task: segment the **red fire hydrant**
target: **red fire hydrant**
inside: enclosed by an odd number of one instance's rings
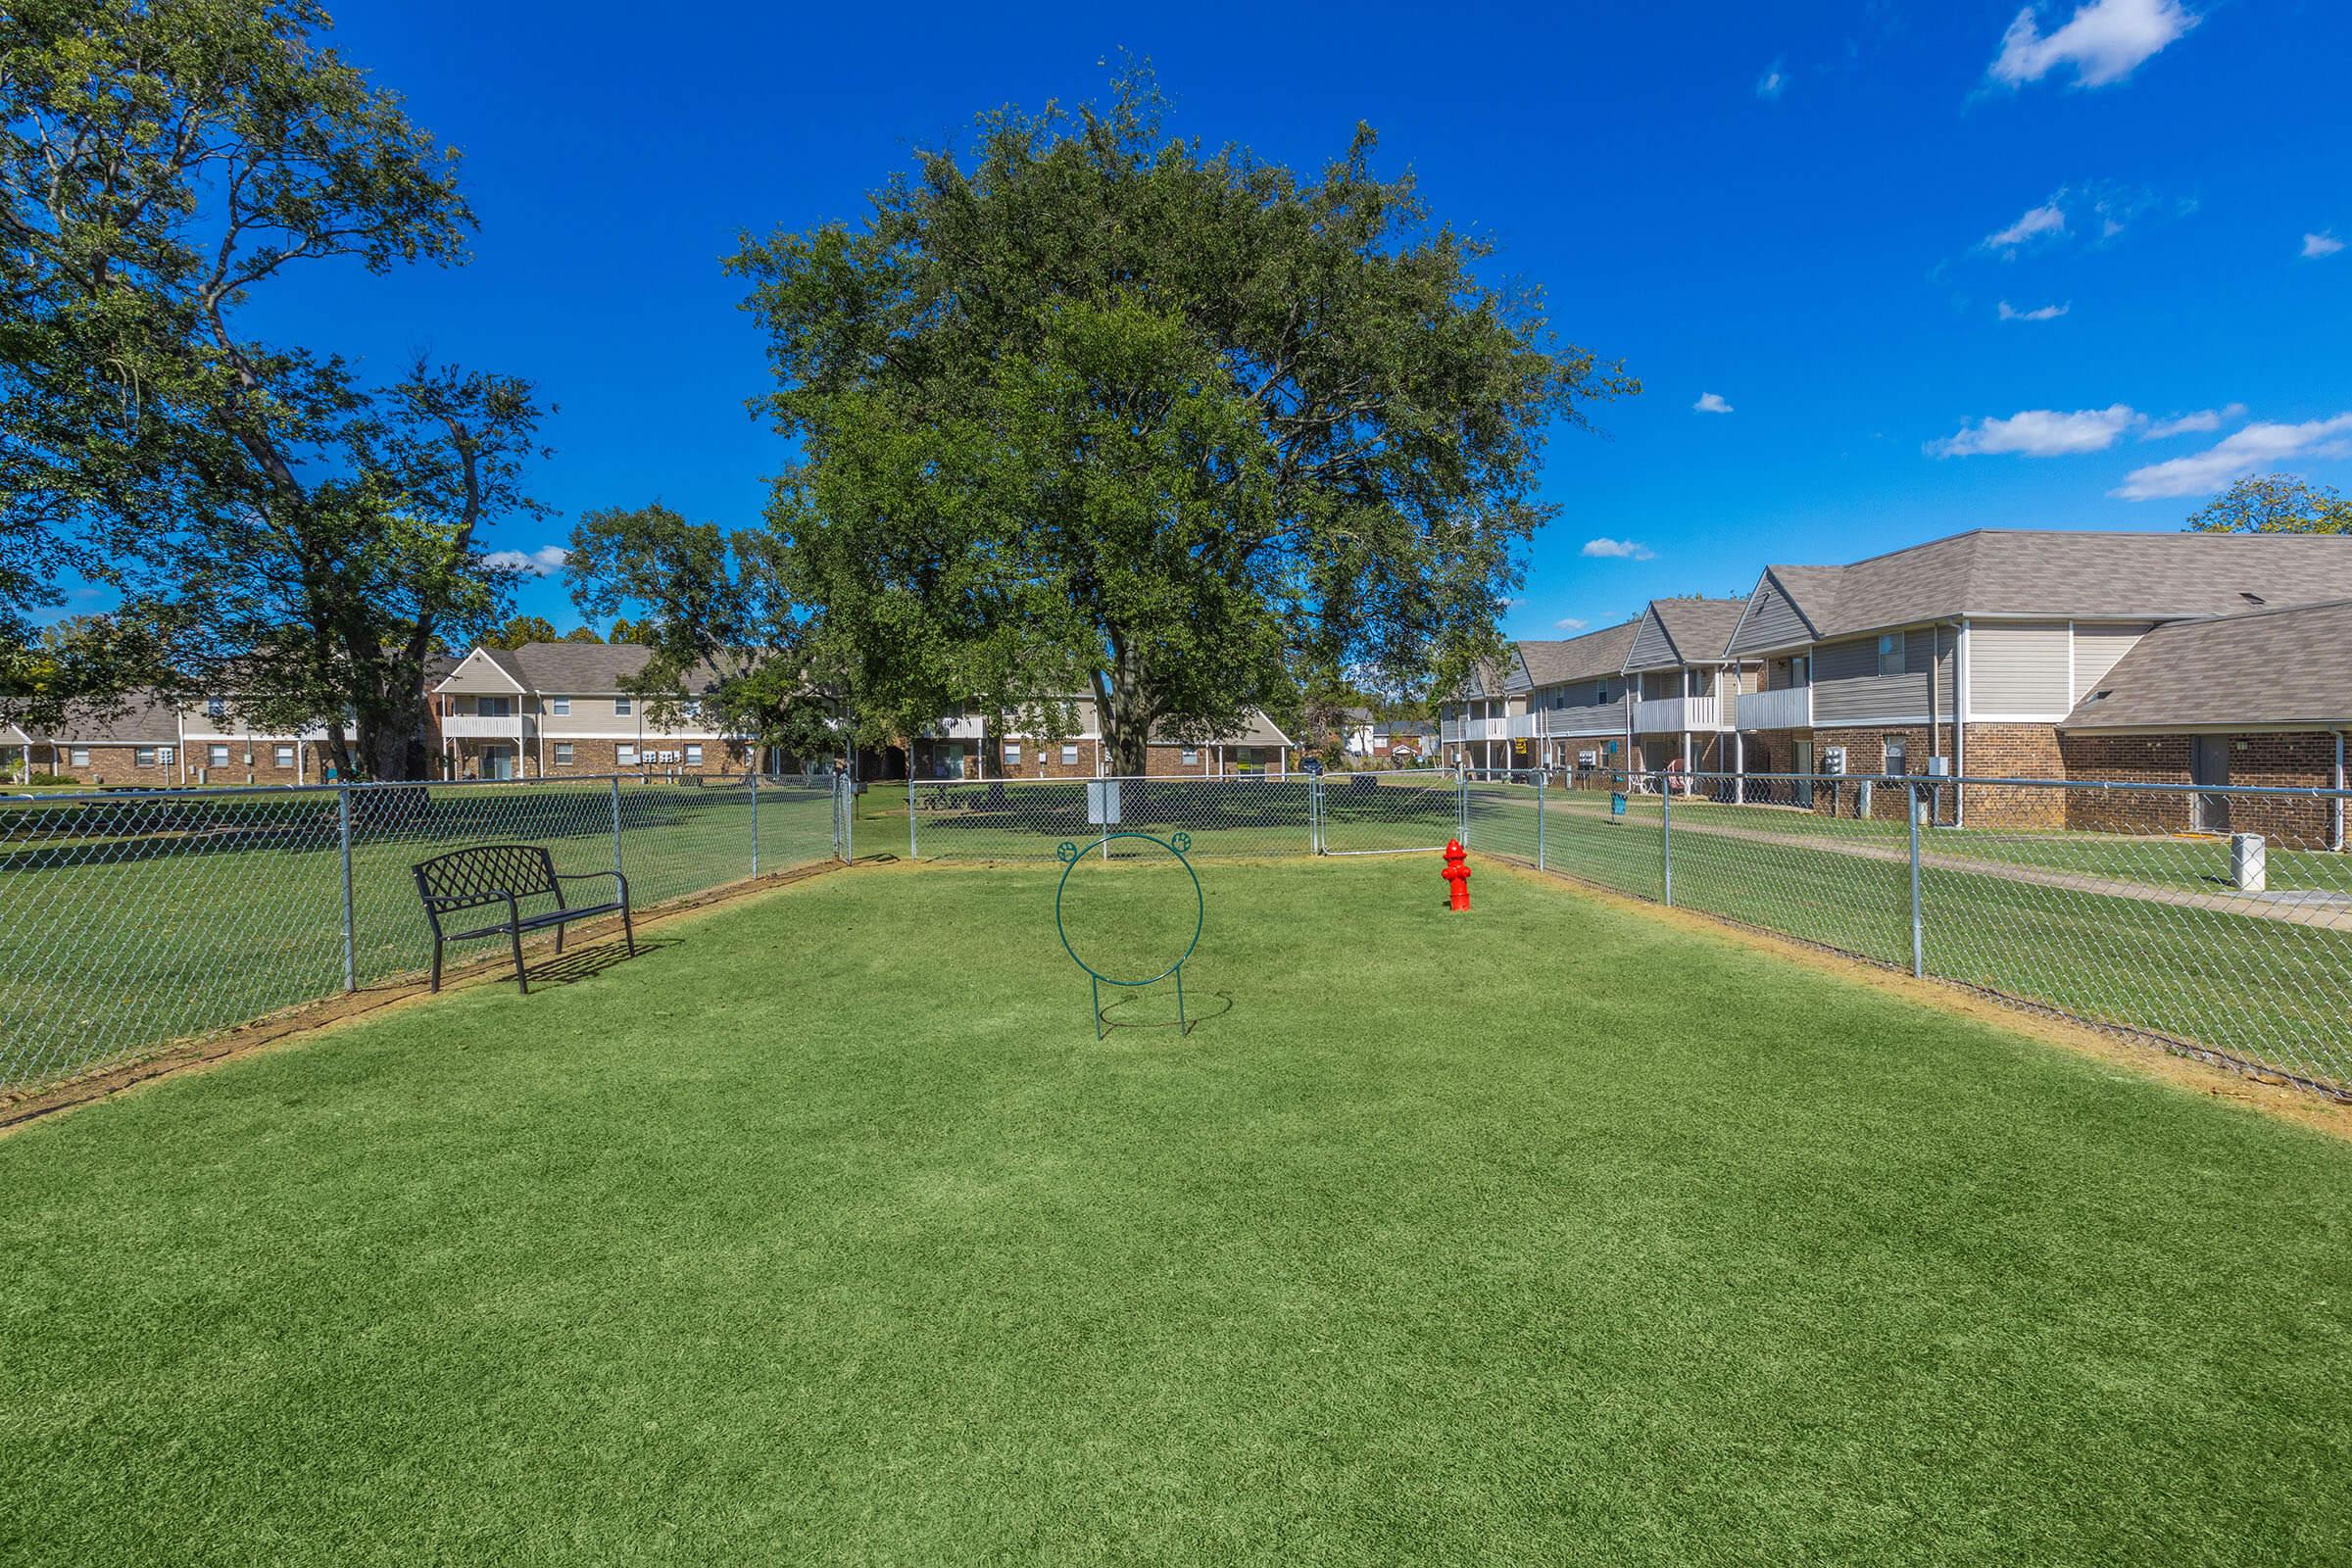
[[[1466,862],[1466,853],[1459,841],[1449,841],[1444,852],[1444,867],[1441,875],[1449,883],[1449,908],[1453,910],[1467,910],[1471,907],[1469,893],[1470,868]]]

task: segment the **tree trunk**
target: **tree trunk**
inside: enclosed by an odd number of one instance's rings
[[[1113,638],[1109,671],[1094,676],[1100,726],[1109,764],[1107,771],[1116,776],[1135,777],[1148,773],[1151,714],[1139,667]]]

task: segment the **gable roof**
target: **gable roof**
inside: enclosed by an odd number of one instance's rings
[[[2352,595],[2352,537],[2324,535],[2168,533],[1981,529],[1838,566],[1771,565],[1767,571],[1820,641],[1962,614],[2166,620],[2236,612],[2266,602],[2290,604]],[[1781,638],[1766,645],[1743,623],[1734,645],[1747,652],[1797,645]]]
[[[62,723],[45,739],[64,744],[179,744],[179,726],[177,709],[160,700],[152,690],[125,693],[119,709],[84,706],[69,709]]]
[[[2142,636],[2060,725],[2064,729],[2297,726],[2330,727],[2352,724],[2352,597],[2322,603],[2168,623]]]
[[[624,680],[640,675],[654,655],[643,645],[559,642],[532,642],[511,650],[476,648],[466,657],[481,656],[526,691],[561,695],[619,693]],[[707,662],[691,672],[687,684],[691,691],[709,691],[717,681],[717,669]],[[465,661],[458,661],[435,683],[445,683]]]
[[[1625,665],[1627,669],[1650,669],[1692,664],[1710,664],[1720,661],[1748,602],[1743,599],[1722,599],[1688,596],[1650,601],[1644,611]]]
[[[1621,673],[1641,624],[1641,616],[1618,624],[1565,640],[1525,641],[1518,644],[1531,686],[1547,686]]]

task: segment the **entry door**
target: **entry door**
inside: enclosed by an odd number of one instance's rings
[[[2200,735],[2195,737],[2192,763],[2192,783],[2200,786],[2225,787],[2230,783],[2230,737],[2223,735]],[[2192,825],[2196,831],[2223,833],[2229,832],[2229,799],[2225,796],[2199,794],[2193,797]]]
[[[481,776],[487,779],[500,780],[512,780],[514,776],[514,754],[511,749],[503,747],[493,747],[484,749],[481,765]]]

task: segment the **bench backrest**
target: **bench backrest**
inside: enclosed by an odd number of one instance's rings
[[[503,904],[510,893],[517,900],[540,894],[554,894],[560,906],[562,894],[553,869],[552,855],[543,847],[529,845],[489,845],[465,848],[419,862],[413,867],[420,893],[431,908],[458,909],[488,904]]]

